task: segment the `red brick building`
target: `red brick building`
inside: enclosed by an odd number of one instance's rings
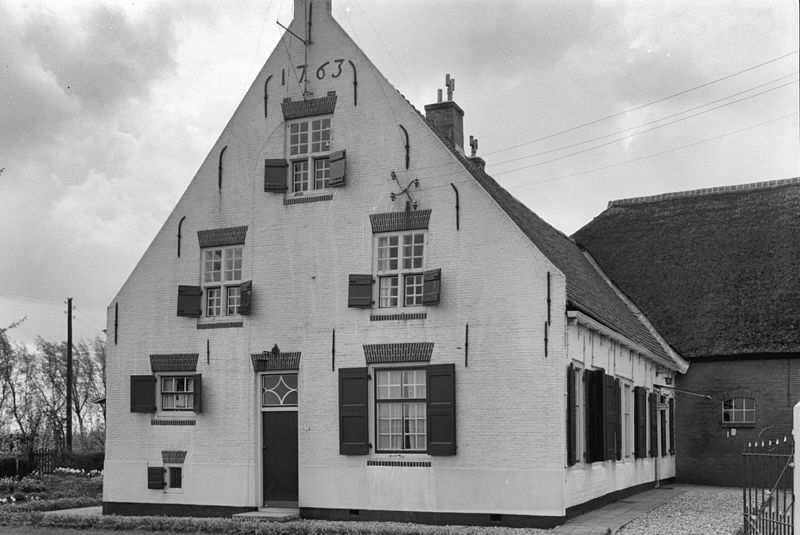
[[[738,485],[743,445],[759,436],[769,439],[791,434],[793,405],[800,401],[800,177],[767,182],[676,193],[611,202],[606,210],[574,235],[574,239],[585,247],[615,284],[632,299],[674,349],[691,363],[687,374],[677,377],[676,441],[678,481],[722,485]]]

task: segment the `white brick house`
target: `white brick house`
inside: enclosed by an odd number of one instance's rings
[[[109,308],[108,388],[104,512],[224,515],[268,506],[293,505],[310,518],[417,520],[427,522],[552,526],[584,508],[674,477],[669,390],[656,387],[687,367],[571,240],[542,221],[485,174],[480,159],[463,157],[462,110],[451,100],[427,106],[427,121],[395,90],[331,17],[331,0],[296,0],[291,32],[273,52],[167,221]]]

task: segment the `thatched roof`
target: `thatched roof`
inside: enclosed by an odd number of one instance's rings
[[[684,357],[727,356],[800,352],[800,177],[783,180],[677,193],[611,202],[606,210],[572,237],[589,252],[615,284],[636,303],[670,344]]]

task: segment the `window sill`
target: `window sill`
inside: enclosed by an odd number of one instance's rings
[[[287,194],[283,203],[286,206],[291,205],[312,203],[322,201],[332,201],[334,196],[333,193],[327,190],[324,190],[320,192],[299,194]]]
[[[431,467],[431,461],[416,460],[380,459],[367,459],[367,466],[390,467],[420,467],[427,468]]]
[[[205,317],[199,320],[197,324],[197,330],[208,329],[239,328],[243,327],[243,322],[240,315],[233,315],[220,318],[221,319],[210,319]]]
[[[750,423],[742,422],[722,422],[722,428],[753,428],[756,426],[755,422],[748,422]]]
[[[156,416],[156,417],[151,418],[151,425],[156,426],[195,426],[197,421],[193,418],[167,417],[160,417]]]

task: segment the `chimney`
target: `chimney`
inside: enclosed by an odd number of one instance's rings
[[[482,172],[485,172],[485,161],[481,157],[477,156],[478,144],[478,140],[471,135],[470,134],[470,138],[471,156],[467,159]]]
[[[460,154],[464,155],[463,140],[463,120],[464,112],[452,99],[453,93],[455,86],[455,80],[447,73],[445,81],[447,89],[447,100],[442,102],[442,89],[438,90],[437,102],[425,106],[426,117],[434,126],[441,136],[443,136]]]

